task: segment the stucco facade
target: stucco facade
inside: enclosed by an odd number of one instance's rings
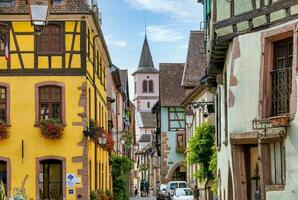
[[[220,194],[227,194],[224,198],[228,198],[228,191],[230,186],[235,188],[236,180],[240,178],[235,176],[233,170],[237,164],[233,158],[233,149],[236,144],[231,144],[231,140],[233,140],[234,134],[241,134],[245,135],[256,132],[252,128],[252,120],[262,117],[259,108],[262,101],[261,95],[263,90],[262,83],[264,55],[264,43],[263,36],[269,33],[282,34],[291,27],[297,27],[297,19],[272,28],[271,28],[257,32],[243,35],[235,38],[230,45],[226,58],[225,69],[228,94],[227,98],[228,106],[228,123],[227,125],[229,134],[225,135],[225,125],[221,126],[221,136],[220,145],[218,153],[218,169],[220,172]],[[292,200],[297,199],[297,177],[298,177],[296,164],[298,159],[297,154],[297,137],[295,133],[298,131],[295,128],[297,124],[296,107],[292,108],[295,110],[291,116],[291,126],[286,128],[287,134],[280,139],[284,141],[285,161],[285,183],[279,187],[270,187],[270,180],[265,186],[265,195],[267,200],[273,200],[277,199]],[[291,107],[297,104],[296,96],[297,92],[296,81],[297,83],[295,64],[293,65],[293,71],[292,94]],[[222,108],[220,112],[222,113],[221,124],[225,124],[224,107],[225,103],[223,99],[220,103]],[[296,28],[291,30],[295,42],[297,39]],[[217,90],[224,94],[224,85],[218,85]],[[262,154],[259,147],[256,153],[262,160]],[[233,181],[233,186],[229,185],[229,173]],[[263,165],[265,171],[273,170],[271,165],[271,169]],[[297,47],[294,47],[294,52],[297,52]],[[274,134],[275,129],[270,134]],[[295,57],[293,63],[295,63],[296,58]],[[259,140],[259,146],[261,145]]]
[[[8,31],[9,48],[9,60],[4,59],[4,54],[0,53],[0,87],[5,89],[6,103],[5,120],[10,137],[0,140],[0,156],[1,164],[6,166],[8,196],[11,197],[14,188],[24,188],[29,198],[36,199],[43,199],[47,196],[41,197],[45,192],[43,185],[45,179],[43,174],[53,172],[46,172],[42,166],[59,166],[60,171],[56,186],[62,189],[49,187],[51,198],[72,199],[88,199],[91,191],[96,189],[111,190],[111,181],[108,151],[83,134],[84,130],[89,126],[89,121],[93,119],[97,126],[108,129],[106,82],[107,68],[112,64],[97,22],[92,19],[93,12],[74,15],[71,20],[54,14],[50,15],[48,26],[55,24],[61,35],[62,51],[56,54],[41,53],[41,47],[37,48],[38,37],[34,32],[27,9],[29,7],[24,7],[26,13],[18,15],[6,5],[4,10],[0,3],[0,24]],[[42,87],[52,87],[59,88],[61,100],[59,110],[52,113],[61,113],[60,123],[64,125],[64,130],[61,138],[55,140],[44,137],[41,133],[40,126],[42,109],[41,98],[46,98],[40,93]],[[73,174],[78,182],[73,185],[67,185],[66,180],[69,173]],[[56,5],[52,8],[62,12],[70,13],[74,11]],[[26,1],[18,0],[11,7],[24,3]],[[81,10],[90,6],[81,3]],[[61,194],[56,193],[61,190]]]

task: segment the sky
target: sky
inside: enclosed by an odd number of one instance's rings
[[[102,28],[113,64],[122,69],[128,69],[129,73],[129,79],[130,95],[132,100],[133,88],[133,77],[130,75],[137,69],[140,57],[145,31],[146,30],[153,59],[155,68],[159,69],[159,63],[171,63],[176,62],[181,63],[185,63],[186,59],[187,49],[190,31],[200,29],[200,22],[203,21],[203,9],[201,4],[197,3],[197,0],[98,0],[101,13],[102,13]]]

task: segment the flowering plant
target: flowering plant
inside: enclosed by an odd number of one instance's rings
[[[7,137],[9,136],[8,133],[7,126],[5,122],[1,120],[0,121],[0,140],[3,139],[9,138]]]
[[[39,125],[42,134],[45,138],[52,139],[60,139],[63,133],[64,127],[64,125],[60,122],[61,121],[56,119],[50,118],[51,119],[46,119],[40,120]]]
[[[113,150],[114,148],[114,140],[112,134],[108,132],[105,132],[106,138],[107,136],[107,141],[106,148],[110,154]]]

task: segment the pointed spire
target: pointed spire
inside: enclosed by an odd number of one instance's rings
[[[147,35],[145,31],[145,37],[142,49],[141,57],[140,59],[138,68],[148,68],[146,67],[150,68],[154,68],[154,66],[151,53],[150,50],[149,43],[148,45]]]

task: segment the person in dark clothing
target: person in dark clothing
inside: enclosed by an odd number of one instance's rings
[[[146,196],[148,197],[150,186],[149,187],[149,182],[146,182],[145,188],[146,192]]]
[[[199,200],[200,195],[200,191],[197,186],[197,184],[194,188],[194,200]]]
[[[140,185],[141,197],[143,197],[144,187],[144,181],[142,179]]]
[[[136,198],[138,195],[138,190],[136,186],[135,188],[135,191],[134,192]]]

